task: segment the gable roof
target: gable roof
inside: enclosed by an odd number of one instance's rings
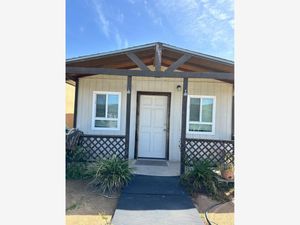
[[[102,53],[83,56],[72,58],[66,60],[66,64],[67,66],[103,68],[128,69],[137,68],[136,64],[126,55],[129,53],[133,53],[140,58],[143,63],[148,66],[149,65],[154,65],[156,46],[160,44],[162,51],[162,60],[161,65],[167,67],[169,66],[177,60],[182,56],[186,54],[190,55],[192,57],[182,65],[177,68],[178,70],[190,72],[207,72],[211,71],[218,72],[233,72],[234,68],[234,62],[232,61],[185,49],[176,47],[165,43],[156,42],[153,43],[137,46],[119,50]]]

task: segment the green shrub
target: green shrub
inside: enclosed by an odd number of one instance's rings
[[[199,161],[194,163],[191,169],[181,176],[181,183],[186,189],[189,193],[202,193],[206,194],[211,197],[218,200],[226,200],[227,196],[225,195],[225,191],[229,190],[226,184],[219,183],[218,178],[217,180],[217,175],[212,169],[211,164],[206,161]]]
[[[72,150],[66,149],[66,161],[69,162],[80,162],[84,161],[85,155],[86,154],[84,150],[81,146],[77,146],[75,150]]]
[[[105,160],[101,160],[89,166],[87,174],[95,173],[94,177],[90,184],[96,188],[101,192],[107,194],[111,194],[120,191],[121,188],[128,184],[132,177],[132,170],[129,166],[128,161],[118,159],[116,157],[109,159]]]
[[[84,159],[85,157],[85,152],[83,148],[79,146],[77,146],[75,150],[66,150],[66,179],[84,179],[89,178],[92,176],[91,175],[87,173],[88,164],[86,163]]]
[[[86,163],[78,162],[67,162],[66,165],[66,179],[85,179],[86,177],[87,164]]]

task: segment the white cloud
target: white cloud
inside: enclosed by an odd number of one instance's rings
[[[128,40],[126,38],[122,38],[122,37],[118,31],[116,29],[115,34],[115,38],[114,36],[118,49],[127,48],[128,46]]]
[[[124,14],[120,12],[117,16],[116,14],[116,19],[119,23],[123,23],[124,21]]]
[[[234,20],[232,19],[228,22],[232,28],[233,30],[234,28]]]
[[[229,16],[225,13],[223,13],[220,9],[210,8],[208,10],[211,15],[218,20],[225,20],[229,18]]]
[[[127,48],[129,47],[129,44],[127,39],[125,39],[124,42],[124,47]]]
[[[118,48],[124,48],[128,47],[128,42],[126,38],[122,37],[117,27],[114,23],[116,22],[119,23],[123,23],[124,19],[124,14],[120,12],[119,12],[116,17],[115,14],[110,12],[108,12],[108,8],[107,10],[102,3],[102,0],[91,0],[92,6],[92,7],[96,12],[97,16],[96,20],[99,25],[100,29],[106,37],[107,38],[112,38],[115,42]]]
[[[121,48],[122,46],[122,40],[120,36],[119,32],[116,32],[115,34],[115,38],[118,48]]]
[[[231,52],[233,48],[233,26],[234,22],[233,15],[233,0],[179,0],[175,1],[171,0],[156,0],[156,9],[166,18],[177,33],[181,35],[187,41],[192,41],[196,45],[201,47],[202,46],[213,51],[221,54]]]
[[[185,42],[192,42],[195,46],[196,50],[206,49],[205,53],[223,56],[222,54],[233,53],[233,31],[234,29],[233,0],[156,0],[154,1],[144,0],[140,2],[144,6],[144,11],[155,25],[161,26],[163,28],[167,25],[171,27],[172,32],[177,32]],[[126,13],[119,10],[113,7],[109,7],[104,0],[90,0],[93,4],[92,8],[96,11],[97,19],[100,29],[105,36],[112,39],[116,44],[120,48],[128,47],[128,42],[126,38],[119,29],[120,24],[124,24],[125,17]],[[137,4],[137,0],[127,0],[128,4]],[[140,11],[136,11],[136,14],[143,16]]]
[[[98,24],[99,22],[100,28],[107,38],[108,37],[110,36],[110,23],[108,19],[105,16],[103,12],[102,6],[100,2],[101,1],[92,0],[92,2],[96,11],[98,17],[97,20]]]
[[[144,6],[147,13],[152,20],[153,23],[158,25],[163,26],[162,20],[160,16],[159,17],[157,13],[155,13],[155,10],[154,12],[153,8],[151,4],[149,7],[148,2],[147,0],[144,0]]]

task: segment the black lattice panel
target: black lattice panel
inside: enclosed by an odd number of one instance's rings
[[[194,161],[197,161],[206,160],[215,165],[217,164],[225,161],[234,163],[234,142],[232,141],[217,140],[195,139],[186,139],[185,144],[186,144],[185,149],[185,164],[188,165],[192,165]]]
[[[126,159],[126,153],[125,136],[98,136],[86,135],[81,138],[81,146],[83,149],[84,154],[82,160],[85,161],[95,161],[99,159],[108,159],[114,156],[115,156],[121,159]]]

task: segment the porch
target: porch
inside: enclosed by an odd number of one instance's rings
[[[157,176],[179,176],[180,174],[180,162],[161,160],[156,160],[141,159],[137,160],[130,160],[130,166],[133,168],[134,174],[138,175]]]

